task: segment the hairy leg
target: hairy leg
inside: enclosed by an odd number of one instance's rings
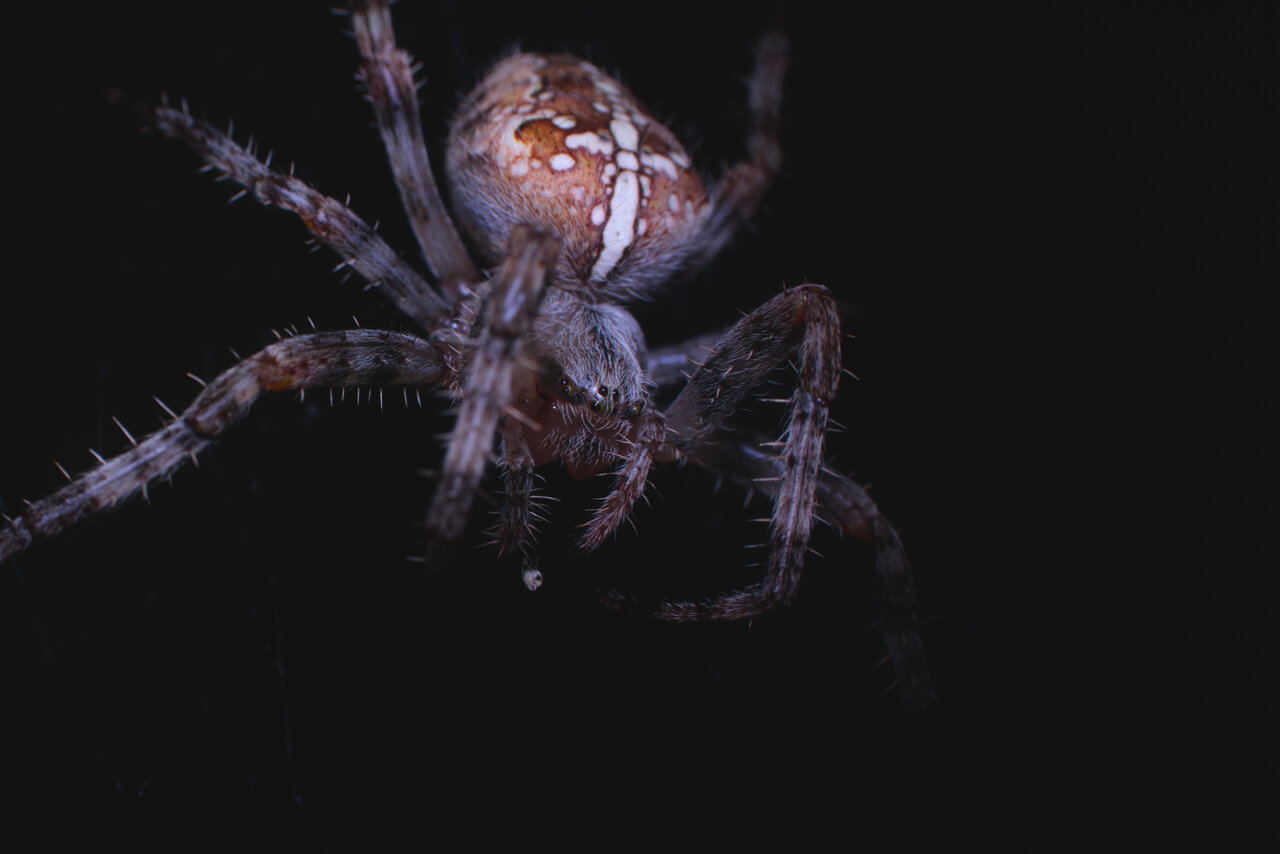
[[[519,367],[524,340],[535,319],[547,289],[547,279],[560,249],[558,239],[547,233],[527,226],[513,229],[506,261],[493,278],[481,316],[482,325],[462,390],[462,403],[446,454],[442,476],[427,519],[429,557],[462,535],[474,490],[479,483],[490,455],[499,418],[509,410],[513,378]]]
[[[703,222],[698,253],[688,262],[693,269],[714,258],[741,226],[754,215],[780,167],[782,159],[779,132],[784,77],[788,60],[789,45],[785,36],[776,31],[763,36],[756,49],[756,66],[750,79],[748,101],[750,124],[747,141],[748,159],[734,164],[712,191],[711,208]]]
[[[842,474],[823,468],[819,474],[816,493],[817,515],[842,535],[874,544],[876,557],[872,599],[888,664],[892,667],[903,709],[919,718],[929,717],[936,705],[936,697],[920,631],[914,574],[899,534],[863,487]],[[719,475],[744,487],[773,496],[783,470],[777,457],[760,441],[723,437],[717,443],[700,448],[695,459]]]
[[[661,390],[682,386],[692,377],[692,373],[707,355],[715,350],[715,344],[725,335],[725,331],[698,335],[680,343],[650,350],[648,354],[648,379]]]
[[[517,419],[509,418],[505,427],[503,443],[503,474],[506,493],[495,532],[501,556],[520,555],[522,578],[529,590],[536,590],[541,586],[543,578],[533,548],[537,522],[541,521],[539,500],[535,493],[535,477],[533,458],[524,437],[524,427]]]
[[[381,0],[354,0],[351,4],[351,16],[356,39],[362,58],[361,78],[373,106],[379,129],[405,210],[426,261],[445,293],[454,304],[459,303],[466,288],[478,282],[480,278],[443,204],[431,167],[422,132],[410,54],[396,46],[389,5]]]
[[[305,335],[276,342],[229,369],[210,382],[185,411],[165,427],[138,442],[129,450],[82,474],[54,494],[29,505],[25,513],[0,525],[0,563],[34,543],[53,536],[88,516],[119,503],[197,455],[236,420],[243,416],[260,393],[313,387],[359,385],[430,385],[440,383],[444,373],[440,354],[428,343],[411,335],[370,329]]]
[[[770,474],[775,505],[770,535],[771,556],[767,577],[757,585],[707,602],[665,602],[654,611],[657,617],[677,621],[746,619],[763,613],[794,599],[809,539],[827,426],[827,403],[834,397],[841,368],[839,315],[828,291],[820,285],[806,285],[783,292],[737,323],[723,336],[666,413],[666,438],[655,454],[660,459],[671,459],[683,454],[696,460],[751,391],[795,349],[799,349],[797,386],[790,401],[790,420],[777,462],[778,472]],[[609,592],[606,602],[625,606],[625,597]]]
[[[285,175],[270,168],[270,155],[265,163],[208,123],[190,115],[186,110],[134,101],[134,106],[144,119],[169,137],[184,141],[213,168],[244,188],[240,195],[251,193],[263,204],[279,207],[297,214],[310,231],[343,259],[343,265],[351,268],[368,281],[380,285],[399,309],[427,331],[452,314],[451,307],[367,224],[346,206],[316,191],[291,175]]]
[[[654,448],[659,446],[665,431],[664,419],[659,413],[652,412],[642,415],[632,435],[631,444],[617,477],[614,488],[606,497],[588,524],[580,545],[586,551],[594,550],[627,519],[636,502],[643,494],[648,482],[648,476],[654,457]]]

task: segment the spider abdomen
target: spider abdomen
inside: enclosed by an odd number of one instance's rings
[[[551,229],[564,244],[555,276],[558,286],[583,287],[613,298],[636,298],[666,279],[680,265],[695,244],[709,202],[706,191],[682,145],[666,127],[649,115],[624,87],[591,64],[567,55],[518,54],[500,62],[465,100],[453,124],[446,157],[458,216],[482,249],[495,259],[504,252],[511,229],[523,222]]]

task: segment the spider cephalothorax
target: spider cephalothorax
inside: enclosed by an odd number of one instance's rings
[[[890,644],[899,676],[921,703],[931,694],[913,623],[910,572],[896,534],[860,486],[822,467],[828,410],[841,370],[839,315],[827,288],[810,284],[783,291],[716,338],[701,337],[651,353],[627,302],[653,297],[676,271],[694,269],[713,256],[755,210],[781,162],[777,133],[787,46],[781,35],[762,38],[750,83],[748,157],[715,182],[704,182],[674,134],[650,115],[622,85],[589,63],[564,55],[517,54],[500,62],[464,101],[450,129],[445,161],[456,217],[479,251],[481,264],[473,262],[438,192],[423,139],[409,55],[395,45],[389,10],[382,0],[354,1],[351,18],[362,59],[361,78],[369,94],[401,197],[435,285],[394,252],[352,209],[278,170],[183,108],[137,105],[146,122],[191,146],[204,160],[264,203],[291,211],[354,272],[379,286],[422,334],[362,330],[297,335],[267,347],[214,378],[185,411],[128,451],[80,475],[0,529],[0,561],[145,487],[203,450],[265,391],[369,385],[444,387],[459,400],[459,411],[427,522],[429,560],[460,537],[498,435],[507,496],[497,529],[503,551],[521,556],[529,586],[539,583],[533,528],[534,468],[560,460],[575,477],[616,470],[615,484],[586,527],[582,547],[595,549],[620,526],[644,491],[652,464],[687,459],[770,494],[774,501],[768,568],[761,583],[707,601],[658,603],[645,609],[670,620],[737,619],[758,615],[795,596],[813,519],[821,509],[839,530],[875,542],[898,641]],[[797,368],[786,435],[776,443],[721,433],[721,428],[771,371],[791,358]],[[680,390],[664,412],[654,403],[662,387]],[[601,598],[613,606],[638,605],[622,594],[605,590]]]

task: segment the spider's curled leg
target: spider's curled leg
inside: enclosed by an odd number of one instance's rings
[[[378,283],[389,293],[395,306],[427,330],[452,313],[451,308],[373,229],[345,205],[316,191],[300,180],[272,169],[225,134],[181,109],[135,101],[134,106],[144,119],[168,136],[184,141],[212,167],[219,170],[264,204],[295,212],[312,233],[342,258],[346,265],[368,281]]]
[[[520,366],[523,341],[533,323],[546,292],[548,277],[560,249],[559,241],[548,233],[525,225],[512,230],[507,259],[492,280],[480,317],[481,327],[462,389],[462,403],[445,458],[442,476],[427,518],[428,549],[447,545],[458,538],[464,528],[474,490],[481,479],[490,455],[497,423],[511,402],[513,377]]]
[[[38,541],[54,536],[89,515],[119,503],[158,478],[167,475],[210,444],[225,429],[244,414],[261,392],[341,385],[429,385],[439,383],[445,372],[439,352],[427,342],[407,334],[372,330],[357,330],[305,335],[279,341],[225,371],[207,385],[188,408],[170,424],[136,444],[133,448],[78,476],[56,493],[32,504],[16,519],[0,525],[0,563]]]
[[[921,720],[930,716],[936,705],[936,697],[920,631],[914,574],[899,534],[864,488],[849,478],[825,468],[819,474],[816,494],[818,515],[843,535],[874,543],[876,560],[872,598],[888,664],[892,667],[902,708]],[[698,461],[722,476],[772,496],[783,472],[779,460],[756,441],[725,437],[698,452]]]
[[[475,284],[480,279],[444,206],[431,167],[422,132],[410,54],[396,46],[388,4],[379,0],[353,0],[351,7],[352,23],[363,63],[360,75],[374,109],[381,135],[402,201],[425,260],[447,295],[456,303],[460,301],[463,287]]]
[[[723,337],[665,414],[668,433],[660,457],[684,453],[696,461],[729,416],[738,409],[746,395],[797,347],[800,355],[796,388],[790,401],[790,418],[774,481],[774,510],[770,536],[771,556],[767,575],[761,583],[706,603],[664,603],[655,615],[675,621],[745,619],[792,601],[798,587],[802,565],[808,546],[826,432],[829,401],[835,396],[841,367],[839,315],[829,291],[820,285],[804,285],[783,292],[735,324]]]

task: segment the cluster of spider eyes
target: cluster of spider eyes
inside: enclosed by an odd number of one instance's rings
[[[644,409],[644,400],[637,400],[620,409],[621,392],[604,385],[598,386],[596,390],[598,397],[593,396],[588,400],[582,389],[566,377],[561,376],[560,389],[564,399],[572,401],[580,401],[594,414],[607,416],[613,414],[627,420],[634,420]]]

